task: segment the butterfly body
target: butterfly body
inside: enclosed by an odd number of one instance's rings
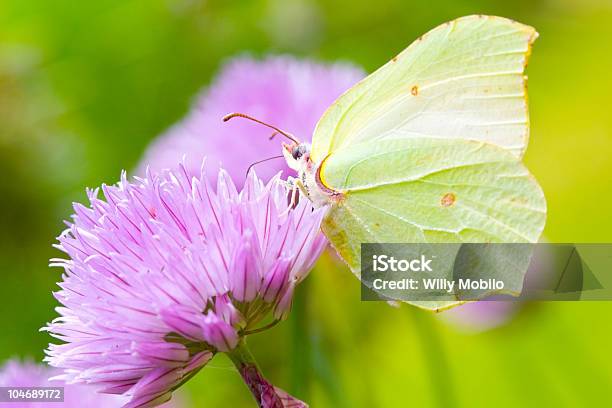
[[[317,208],[337,203],[342,199],[343,195],[341,192],[331,189],[325,186],[320,179],[321,163],[315,163],[310,156],[310,146],[308,143],[288,144],[283,143],[283,154],[289,167],[296,172],[297,176],[294,180],[294,189],[298,189],[312,202],[314,207]]]

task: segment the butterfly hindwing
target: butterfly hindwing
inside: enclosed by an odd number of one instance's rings
[[[324,221],[323,229],[332,244],[358,277],[360,273],[360,243],[376,242],[537,242],[545,224],[546,204],[540,187],[517,157],[500,147],[481,142],[456,139],[417,138],[400,138],[361,144],[328,156],[321,169],[321,179],[324,184],[342,193],[342,198],[332,205]]]

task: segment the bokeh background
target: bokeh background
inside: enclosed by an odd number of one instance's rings
[[[121,169],[135,169],[149,142],[185,115],[195,94],[211,81],[224,59],[246,51],[258,56],[281,52],[325,61],[350,60],[371,72],[428,29],[462,15],[477,13],[503,15],[534,26],[541,32],[528,68],[532,136],[525,161],[546,192],[550,212],[544,237],[551,242],[612,242],[612,161],[612,4],[609,0],[427,1],[384,0],[366,1],[262,0],[258,1],[196,0],[1,0],[0,9],[0,361],[17,356],[41,359],[49,337],[37,330],[54,316],[52,292],[61,272],[47,268],[47,260],[60,254],[50,247],[71,211],[71,202],[85,199],[84,187],[115,182]],[[425,406],[586,406],[611,404],[612,356],[610,352],[612,302],[537,303],[525,305],[503,324],[481,332],[411,307],[392,308],[384,304],[360,302],[358,281],[330,256],[324,257],[299,291],[291,318],[275,329],[250,338],[252,349],[269,379],[315,407]],[[250,395],[228,360],[218,357],[180,392],[184,400],[196,406],[253,406]]]

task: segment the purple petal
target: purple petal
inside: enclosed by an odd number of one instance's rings
[[[177,305],[161,310],[160,315],[164,323],[169,327],[169,331],[173,331],[191,340],[198,341],[203,341],[205,340],[202,334],[202,331],[200,314],[189,308],[180,305]]]
[[[272,303],[278,300],[279,294],[286,288],[289,283],[289,276],[290,268],[289,268],[291,261],[289,258],[280,258],[266,275],[261,290],[263,299],[267,302]]]
[[[189,353],[183,344],[168,342],[141,342],[133,344],[133,349],[135,354],[145,359],[158,366],[163,366],[173,368],[184,366],[189,359]]]
[[[250,230],[246,230],[242,237],[242,242],[239,246],[235,254],[230,268],[232,271],[232,295],[237,300],[245,302],[251,301],[256,297],[261,286],[262,276],[261,268],[262,264],[261,255],[253,234]]]
[[[286,318],[287,314],[288,314],[292,304],[294,290],[295,288],[295,281],[291,281],[284,291],[280,296],[280,299],[274,310],[274,317],[278,319],[282,319]]]
[[[210,312],[203,318],[203,336],[207,342],[213,346],[218,350],[224,352],[231,350],[237,345],[239,339],[236,330],[229,324],[218,318],[216,314]]]
[[[143,396],[158,396],[165,393],[175,385],[179,383],[182,378],[182,370],[174,368],[156,368],[141,378],[136,385],[129,390],[127,394],[133,396],[131,403],[136,400],[140,400]]]
[[[223,321],[227,322],[231,325],[237,327],[243,327],[245,323],[245,319],[237,309],[236,309],[227,295],[217,296],[215,299],[215,311],[218,316],[220,316]]]

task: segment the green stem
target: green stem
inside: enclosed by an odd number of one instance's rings
[[[236,347],[232,350],[227,353],[230,358],[234,364],[238,369],[245,365],[251,364],[252,365],[257,366],[256,362],[252,354],[248,348],[246,344],[246,339],[242,338]]]
[[[251,392],[257,403],[260,408],[283,408],[283,403],[281,399],[277,394],[275,389],[263,376],[252,354],[246,345],[246,339],[242,338],[236,348],[227,353]]]

